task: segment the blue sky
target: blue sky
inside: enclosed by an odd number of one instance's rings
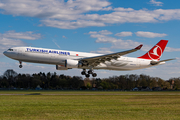
[[[146,69],[131,71],[118,71],[96,70],[96,72],[100,78],[118,75],[133,74],[144,74],[156,77],[160,77],[164,79],[168,79],[172,77],[180,77],[180,40],[179,42],[180,34],[180,10],[179,6],[180,2],[177,0],[172,1],[166,0],[128,0],[124,1],[116,0],[48,0],[30,0],[26,1],[22,0],[0,0],[0,67],[1,65],[0,74],[2,75],[6,69],[13,69],[19,73],[25,73],[52,72],[57,72],[57,74],[74,75],[80,76],[81,69],[76,69],[65,71],[57,71],[53,65],[49,65],[28,63],[23,63],[23,68],[19,69],[19,62],[6,57],[1,53],[11,47],[18,46],[29,46],[76,51],[100,53],[104,54],[121,51],[133,48],[140,44],[144,44],[142,50],[132,53],[126,56],[133,57],[138,57],[144,54],[154,45],[160,40],[163,39],[170,40],[161,59],[177,58],[177,60],[168,62],[164,65],[159,66]]]

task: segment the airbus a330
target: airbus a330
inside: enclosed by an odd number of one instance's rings
[[[56,65],[56,69],[59,70],[66,70],[74,68],[78,68],[82,70],[81,74],[87,76],[85,77],[90,77],[90,73],[94,78],[98,75],[94,72],[94,69],[100,69],[115,70],[122,71],[133,70],[142,69],[154,66],[165,64],[166,61],[173,60],[173,59],[160,60],[160,59],[165,48],[168,42],[168,40],[160,40],[156,45],[145,54],[141,56],[136,58],[128,57],[124,57],[124,55],[134,52],[141,49],[142,45],[142,44],[135,48],[130,50],[115,53],[109,54],[101,54],[89,53],[72,51],[60,50],[42,48],[28,47],[15,47],[11,48],[4,52],[2,53],[6,56],[15,60],[18,60],[20,64],[18,68],[22,68],[22,62],[26,62],[39,63]]]

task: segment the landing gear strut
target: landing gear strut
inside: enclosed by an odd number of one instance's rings
[[[19,61],[20,64],[19,67],[20,68],[24,67],[22,65],[22,63],[23,62]]]
[[[91,73],[93,77],[96,77],[97,75],[95,72],[94,74],[92,69],[90,69],[86,74],[86,69],[83,69],[82,73],[81,71],[81,74],[86,76],[86,78],[89,78],[90,76]]]

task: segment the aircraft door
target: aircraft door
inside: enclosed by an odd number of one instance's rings
[[[20,58],[24,58],[26,56],[23,54],[23,50],[21,49],[19,49],[17,50],[18,54],[19,59]]]

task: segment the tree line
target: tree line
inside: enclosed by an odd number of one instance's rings
[[[29,74],[22,74],[18,73],[11,69],[5,71],[3,75],[0,76],[0,88],[3,89],[22,89],[20,88],[27,89],[36,89],[38,85],[41,89],[50,89],[69,90],[90,89],[94,88],[99,89],[110,90],[114,89],[119,90],[131,90],[135,87],[141,87],[146,86],[150,88],[157,87],[159,87],[163,89],[171,89],[176,90],[180,89],[180,77],[178,78],[171,78],[168,80],[164,80],[158,77],[152,77],[143,74],[139,75],[134,74],[126,75],[113,76],[108,78],[101,78],[103,79],[97,78],[87,78],[83,79],[82,77],[78,76],[69,76],[61,74],[62,75],[57,75],[57,73],[56,72],[52,73],[48,72],[47,74],[45,73],[39,72],[41,73],[35,73],[31,75]]]

